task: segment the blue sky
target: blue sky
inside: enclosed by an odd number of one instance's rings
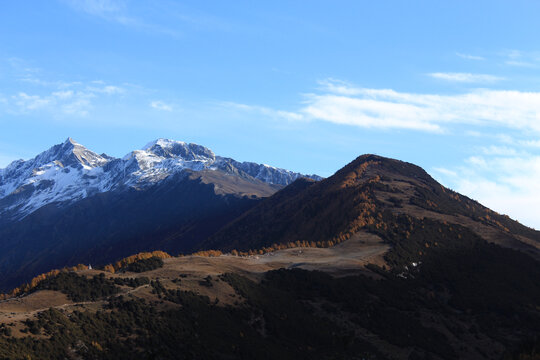
[[[70,136],[96,152],[122,156],[156,138],[163,137],[203,144],[221,155],[327,176],[363,153],[375,153],[419,164],[444,184],[540,230],[540,90],[540,48],[538,44],[540,3],[536,1],[191,1],[65,0],[61,1],[13,1],[0,4],[0,168],[19,158],[29,158]]]

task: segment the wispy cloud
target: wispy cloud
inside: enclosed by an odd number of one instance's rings
[[[22,114],[40,111],[45,111],[57,114],[80,116],[87,116],[91,106],[91,102],[90,100],[94,95],[90,93],[85,93],[69,91],[59,91],[57,92],[53,92],[47,95],[30,95],[24,92],[21,92],[11,97],[12,111],[16,113],[22,113]]]
[[[459,94],[447,95],[398,92],[390,89],[374,89],[354,87],[342,82],[326,81],[326,89],[318,94],[310,94],[306,96],[306,105],[297,111],[312,119],[320,120],[363,127],[386,128],[400,128],[427,131],[441,131],[450,124],[463,124],[489,126],[499,126],[522,130],[540,132],[540,92],[525,92],[513,90],[497,90],[481,89]]]
[[[507,156],[515,156],[520,155],[519,151],[512,147],[506,146],[490,145],[481,148],[483,154],[486,155]]]
[[[538,67],[540,64],[540,53],[536,52],[525,52],[518,50],[513,49],[511,50],[506,50],[501,54],[504,59],[504,64],[511,66],[517,67],[534,68]]]
[[[495,210],[509,215],[520,220],[526,225],[540,229],[540,219],[532,209],[536,209],[540,203],[540,189],[537,185],[540,174],[540,156],[526,153],[517,154],[517,151],[512,151],[508,154],[498,153],[493,156],[483,155],[470,156],[465,162],[463,166],[454,169],[438,168],[434,169],[441,181],[459,192],[467,195],[479,201],[483,204]]]
[[[99,93],[109,95],[121,94],[125,92],[125,89],[121,87],[112,85],[104,85],[100,87],[98,86],[88,86],[86,87],[86,91],[93,93]]]
[[[537,64],[531,62],[514,60],[508,60],[504,62],[506,63],[504,64],[517,67],[521,67],[534,68],[538,66]]]
[[[445,132],[453,125],[473,125],[481,129],[486,126],[540,132],[540,92],[526,92],[514,90],[500,90],[480,89],[458,94],[446,95],[399,92],[391,89],[375,89],[356,87],[343,81],[328,79],[321,82],[317,93],[305,94],[303,103],[294,111],[285,111],[262,106],[239,104],[234,105],[239,110],[255,112],[268,116],[279,117],[290,120],[321,121],[367,128],[394,129],[405,129],[430,132]],[[233,103],[224,103],[231,107]],[[477,131],[473,128],[467,131]]]
[[[125,1],[115,0],[79,0],[75,1],[69,0],[67,2],[72,6],[86,12],[90,14],[101,16],[106,16],[109,14],[115,14],[125,9]]]
[[[437,132],[443,131],[441,127],[435,120],[436,114],[433,108],[429,108],[410,101],[404,101],[394,98],[391,90],[376,90],[364,89],[365,93],[355,97],[335,94],[307,94],[306,106],[300,109],[300,113],[304,114],[310,119],[327,121],[332,123],[369,128],[396,128]]]
[[[471,55],[469,54],[459,53],[460,52],[456,53],[457,56],[462,58],[465,59],[470,60],[481,61],[485,60],[485,58],[481,56]]]
[[[300,113],[273,109],[268,107],[250,105],[231,102],[219,102],[218,104],[219,106],[242,111],[260,114],[272,118],[276,118],[295,121],[299,121],[304,119],[304,115]]]
[[[150,22],[138,16],[135,16],[130,14],[127,1],[121,0],[65,0],[63,1],[74,10],[98,17],[106,21],[116,23],[124,26],[146,31],[165,34],[175,37],[179,35],[178,31]]]
[[[23,59],[16,57],[10,57],[4,60],[6,61],[6,62],[19,76],[22,75],[34,74],[40,72],[39,68],[34,66],[27,61]]]
[[[433,170],[438,173],[447,176],[453,177],[457,177],[457,172],[445,168],[439,167],[435,167]]]
[[[505,79],[504,78],[492,75],[486,74],[459,73],[455,73],[451,72],[447,73],[441,72],[437,72],[435,73],[429,73],[428,76],[438,79],[452,82],[471,83],[491,83],[500,81]]]
[[[46,91],[31,94],[26,91],[21,91],[4,99],[3,104],[7,111],[13,114],[25,114],[37,112],[46,112],[53,115],[60,116],[66,115],[71,116],[84,117],[88,115],[93,106],[92,101],[102,96],[110,97],[118,94],[122,94],[125,90],[120,87],[111,85],[91,86],[80,83],[73,84],[66,88],[65,83],[60,83],[63,85],[48,86]],[[53,82],[48,85],[56,83]]]
[[[322,92],[328,92],[336,94],[352,96],[361,94],[365,90],[360,88],[359,88],[348,82],[338,79],[330,78],[318,81],[319,86],[318,90]]]
[[[540,148],[540,140],[524,140],[519,143],[522,145],[528,147],[536,148]]]
[[[173,109],[172,105],[166,103],[162,101],[157,100],[155,101],[151,101],[149,106],[157,110],[170,112],[174,110]]]
[[[35,66],[26,60],[18,58],[10,58],[6,60],[9,67],[9,76],[13,78],[19,90],[4,96],[0,102],[2,110],[14,114],[26,114],[38,112],[46,112],[52,115],[59,116],[67,115],[83,117],[88,115],[93,106],[92,102],[100,97],[108,97],[122,94],[126,91],[123,87],[112,85],[99,80],[86,82],[78,81],[66,81],[48,78],[40,68]]]
[[[105,19],[105,20],[114,21],[126,25],[136,22],[136,20],[131,18],[126,15],[126,5],[125,1],[117,0],[64,0],[65,3],[75,10]]]
[[[50,104],[51,100],[47,98],[44,98],[38,95],[29,95],[23,92],[21,92],[16,95],[12,96],[12,98],[16,106],[25,111],[29,111],[39,109],[44,107]]]

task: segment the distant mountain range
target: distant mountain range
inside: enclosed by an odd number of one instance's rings
[[[130,188],[143,189],[155,185],[172,176],[188,170],[196,171],[207,170],[219,171],[251,180],[257,180],[271,185],[286,186],[298,178],[306,176],[298,173],[265,165],[248,162],[239,162],[233,159],[217,156],[209,149],[199,145],[164,139],[158,139],[148,144],[141,150],[133,151],[121,159],[111,157],[105,154],[98,155],[70,138],[63,143],[57,145],[27,161],[21,160],[14,161],[4,169],[0,169],[0,217],[5,220],[23,218],[45,205],[54,203],[58,206],[64,206],[99,193],[122,190]],[[322,179],[316,175],[308,176],[317,180]]]
[[[104,263],[136,252],[160,248],[175,254],[195,250],[204,239],[252,206],[258,201],[305,175],[261,164],[242,162],[216,155],[209,149],[199,145],[164,139],[153,141],[140,150],[133,151],[121,159],[95,153],[69,138],[64,143],[57,145],[27,161],[17,160],[0,172],[0,289],[6,289],[50,269],[78,263]],[[320,180],[318,175],[308,175],[310,179]]]
[[[437,183],[424,169],[409,163],[374,155],[362,155],[325,180],[258,165],[248,165],[217,157],[195,145],[159,140],[140,153],[116,160],[88,153],[70,140],[33,160],[59,158],[48,167],[20,166],[23,189],[43,200],[47,194],[64,194],[63,201],[51,202],[24,216],[25,202],[9,211],[15,216],[0,227],[0,286],[6,289],[49,269],[90,262],[95,268],[48,273],[0,301],[0,358],[163,359],[398,359],[402,360],[501,359],[537,359],[540,348],[540,232],[525,226]],[[174,256],[161,252],[135,254],[146,250],[165,250]],[[128,255],[135,255],[107,266],[100,266]],[[113,171],[108,168],[126,169],[126,177]],[[85,183],[86,193],[73,191]],[[65,158],[63,148],[72,149]]]

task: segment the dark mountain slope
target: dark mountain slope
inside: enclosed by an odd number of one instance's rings
[[[459,227],[454,230],[462,237],[455,248],[441,247],[427,255],[422,264],[408,272],[398,274],[378,268],[378,277],[360,275],[353,270],[338,277],[319,271],[306,271],[295,267],[312,252],[332,252],[336,249],[291,249],[276,251],[273,256],[251,257],[224,256],[216,257],[189,256],[164,259],[160,267],[116,273],[94,270],[61,273],[40,283],[37,291],[22,297],[0,302],[0,358],[17,359],[33,358],[46,359],[70,358],[93,359],[194,359],[411,359],[534,359],[539,344],[540,314],[537,304],[540,300],[540,268],[537,261],[521,252],[485,242],[468,229]],[[436,232],[440,223],[426,221],[416,227]],[[297,252],[293,262],[283,263],[283,254]],[[272,262],[273,270],[261,273],[260,269]],[[446,243],[446,236],[440,234],[435,240]]]
[[[44,207],[22,220],[0,229],[0,288],[6,290],[51,269],[75,265],[79,263],[103,264],[140,251],[160,249],[175,254],[192,251],[204,239],[257,203],[261,196],[267,196],[273,193],[277,187],[254,179],[247,179],[217,171],[207,171],[187,172],[143,190],[128,189],[97,194],[66,207],[50,205]]]
[[[524,251],[538,258],[540,245],[540,233],[493,211],[470,199],[442,186],[417,165],[373,155],[362,155],[330,177],[315,183],[308,180],[300,180],[263,201],[207,240],[203,246],[208,248],[248,250],[271,246],[272,244],[294,242],[298,240],[310,242],[326,241],[339,242],[345,240],[358,231],[365,230],[379,233],[389,241],[390,235],[386,233],[394,224],[405,219],[432,219],[440,222],[461,225],[468,228],[488,241]]]

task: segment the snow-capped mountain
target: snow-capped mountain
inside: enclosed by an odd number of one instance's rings
[[[200,145],[165,139],[158,139],[148,144],[141,150],[133,151],[121,159],[94,153],[69,137],[64,143],[57,145],[27,161],[19,160],[13,162],[4,169],[0,169],[0,216],[5,218],[20,219],[45,205],[52,203],[71,203],[95,194],[125,188],[144,188],[163,181],[172,175],[180,173],[188,169],[193,171],[214,170],[249,178],[280,186],[285,186],[305,175],[261,164],[246,162],[239,162],[229,158],[217,156],[209,149]],[[311,175],[307,177],[319,180],[319,176]]]

